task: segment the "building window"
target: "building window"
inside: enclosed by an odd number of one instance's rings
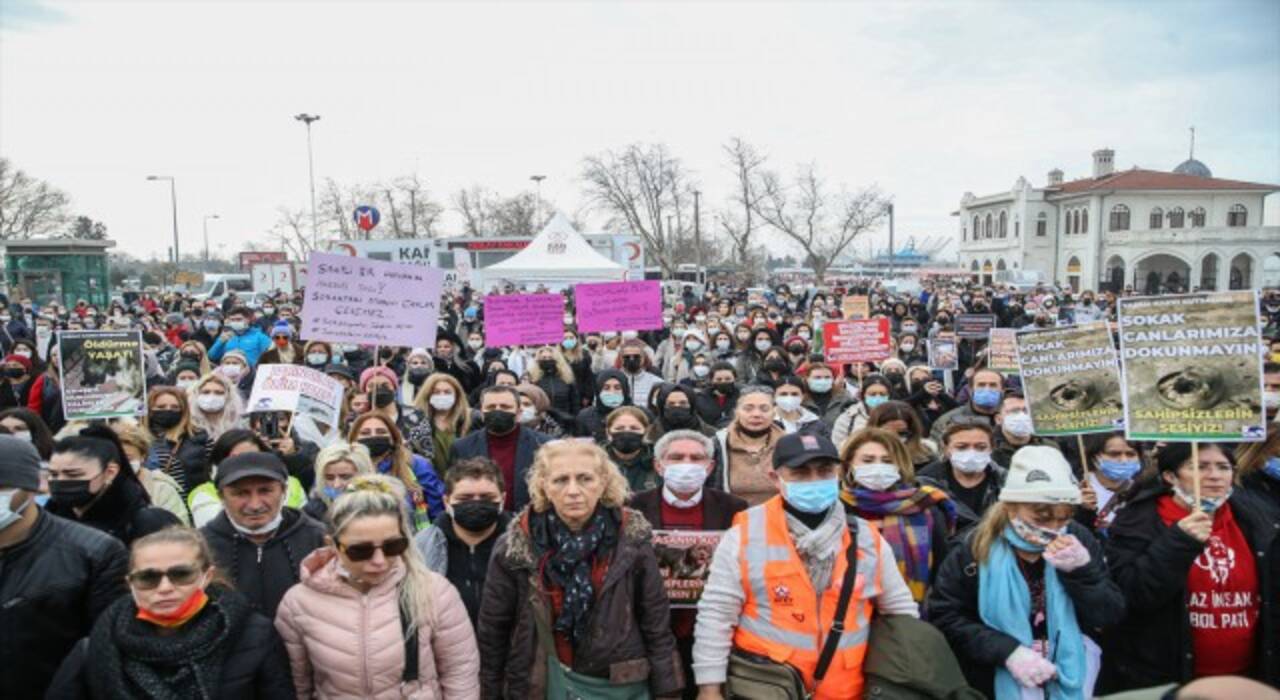
[[[1189,212],[1190,224],[1193,227],[1204,227],[1206,220],[1206,210],[1202,207],[1197,207]]]
[[[986,238],[993,238],[995,230],[993,224],[993,217],[989,212],[985,218],[984,229]]]
[[[1242,204],[1235,204],[1230,207],[1227,217],[1227,227],[1243,227],[1247,226],[1247,210]]]
[[[1007,238],[1008,231],[1007,228],[1007,214],[1002,211],[999,216],[999,223],[998,236],[1002,239]]]
[[[1047,215],[1042,212],[1037,216],[1036,227],[1036,235],[1042,237],[1047,235]]]
[[[980,239],[980,228],[979,217],[976,215],[974,215],[972,221],[972,228],[974,232],[974,239],[975,241]]]
[[[1081,209],[1081,225],[1078,233],[1087,233],[1089,229],[1088,216],[1088,209]]]
[[[1154,230],[1163,228],[1164,210],[1159,207],[1156,207],[1151,210],[1149,221],[1149,228]]]
[[[1014,237],[1016,238],[1020,237],[1020,220],[1015,218],[1014,225]]]
[[[1184,218],[1185,220],[1184,210],[1180,207],[1175,207],[1169,211],[1168,215],[1169,225],[1170,228],[1179,229],[1184,227]]]
[[[1130,227],[1130,209],[1126,206],[1122,204],[1113,207],[1110,213],[1109,229],[1112,231],[1127,231]]]

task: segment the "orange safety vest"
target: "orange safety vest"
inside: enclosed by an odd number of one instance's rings
[[[782,496],[776,496],[735,516],[733,525],[740,535],[739,566],[745,601],[732,642],[737,649],[790,665],[801,673],[814,700],[848,700],[862,697],[864,680],[862,669],[873,610],[872,600],[882,589],[879,533],[871,523],[861,522],[858,532],[859,551],[855,584],[838,647],[821,684],[815,688],[813,675],[835,615],[840,589],[848,564],[849,531],[844,529],[829,587],[820,593],[815,591],[788,531]]]

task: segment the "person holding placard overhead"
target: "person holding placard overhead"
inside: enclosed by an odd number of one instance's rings
[[[1110,529],[1106,552],[1113,576],[1125,596],[1129,614],[1105,636],[1103,686],[1109,691],[1148,687],[1216,675],[1245,675],[1273,684],[1280,682],[1280,642],[1274,625],[1264,615],[1274,608],[1280,583],[1274,580],[1266,555],[1278,533],[1274,518],[1256,496],[1234,488],[1235,460],[1229,445],[1205,442],[1193,448],[1191,443],[1170,443],[1161,449],[1157,459],[1158,478],[1148,483],[1121,509]]]

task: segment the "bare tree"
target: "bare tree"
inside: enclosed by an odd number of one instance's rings
[[[282,248],[289,253],[292,259],[306,261],[313,248],[313,241],[310,216],[306,211],[301,209],[293,210],[282,207],[279,210],[279,218],[270,231],[270,235],[277,248]]]
[[[755,215],[755,209],[761,205],[760,176],[767,158],[749,144],[736,137],[723,147],[730,169],[734,176],[734,189],[726,206],[715,215],[719,228],[729,239],[733,248],[731,259],[737,263],[748,281],[753,280],[759,261],[752,247],[753,236],[760,224],[759,217]]]
[[[765,223],[798,243],[803,249],[819,283],[823,283],[827,270],[856,238],[878,227],[886,216],[886,205],[890,202],[876,187],[868,187],[853,193],[843,191],[834,195],[829,193],[813,164],[800,167],[794,183],[786,186],[774,172],[763,172],[759,179],[760,201],[753,209]]]
[[[390,228],[385,230],[384,238],[401,238],[434,237],[436,228],[445,208],[433,199],[419,175],[415,173],[397,178],[381,187],[386,203],[385,216],[390,219]]]
[[[474,185],[456,192],[452,199],[454,209],[461,215],[465,232],[469,236],[524,236],[537,234],[550,218],[553,208],[547,201],[538,199],[535,193],[525,191],[505,198],[479,185]]]
[[[582,176],[588,201],[611,216],[611,220],[643,238],[646,244],[646,252],[657,260],[667,274],[674,274],[677,264],[675,253],[679,240],[692,230],[685,224],[691,220],[694,186],[690,174],[664,144],[631,144],[620,152],[608,151],[584,159]]]
[[[66,194],[46,182],[34,178],[17,168],[6,158],[0,157],[0,239],[26,239],[55,233],[67,223],[68,217],[67,208],[71,200]]]

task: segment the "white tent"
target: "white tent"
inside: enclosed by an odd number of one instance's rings
[[[479,278],[477,287],[484,290],[490,285],[508,282],[516,284],[541,284],[551,288],[563,288],[579,282],[625,280],[627,268],[597,252],[575,229],[563,214],[557,213],[527,247],[506,260],[473,272]]]

